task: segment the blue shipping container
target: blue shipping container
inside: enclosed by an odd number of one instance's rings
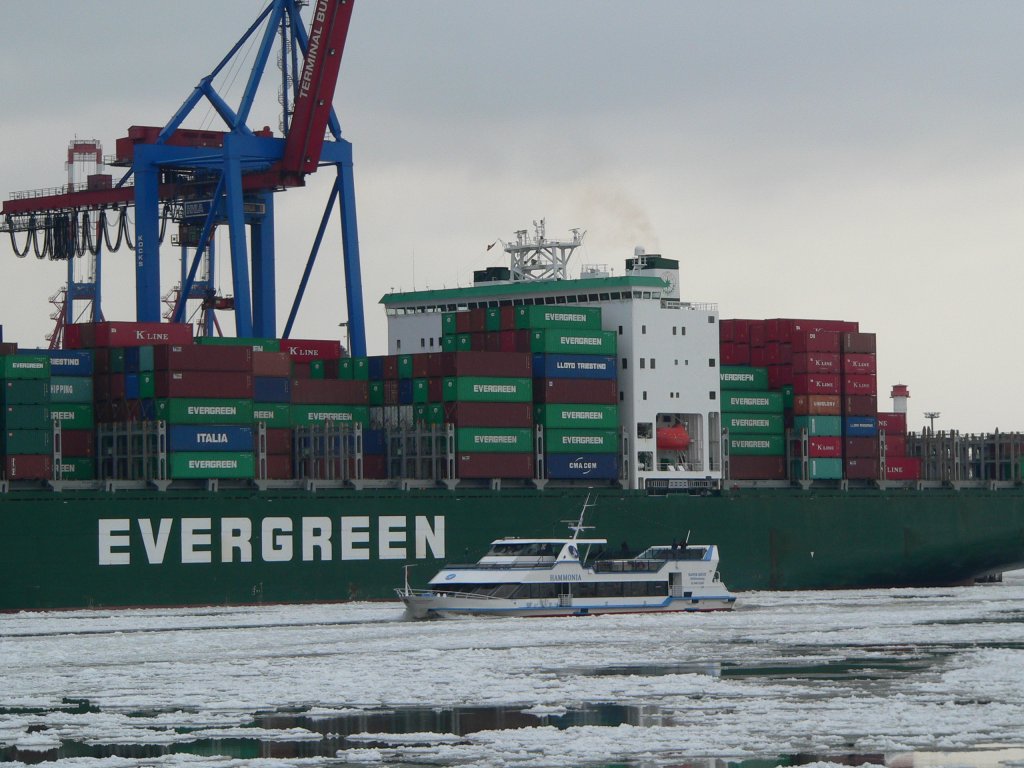
[[[169,451],[228,451],[237,452],[254,450],[253,429],[247,426],[233,425],[214,426],[202,425],[175,425],[169,427]]]
[[[545,458],[547,477],[551,479],[616,479],[618,475],[618,454],[554,454],[548,453]]]
[[[400,379],[398,383],[398,390],[399,404],[408,405],[413,403],[413,379]]]
[[[92,376],[94,371],[93,350],[51,350],[47,349],[29,350],[19,350],[19,354],[24,353],[36,355],[44,355],[50,358],[51,363],[50,376]]]
[[[143,420],[156,420],[156,401],[150,397],[146,399],[140,400],[140,418]]]
[[[617,363],[615,357],[605,356],[561,354],[539,354],[533,354],[533,377],[540,378],[617,379]]]
[[[877,436],[878,431],[877,418],[864,416],[853,416],[844,418],[844,434],[849,437],[872,437]]]
[[[370,380],[379,380],[383,379],[384,356],[369,356],[367,360],[368,376]]]
[[[131,400],[136,400],[140,398],[140,381],[138,373],[125,373],[124,378],[125,398]]]
[[[283,377],[253,377],[253,398],[255,402],[272,403],[286,403],[290,401],[290,379]]]

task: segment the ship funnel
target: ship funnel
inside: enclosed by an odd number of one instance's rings
[[[892,385],[891,396],[893,403],[893,412],[906,414],[908,407],[908,400],[910,395],[908,386],[901,384]]]

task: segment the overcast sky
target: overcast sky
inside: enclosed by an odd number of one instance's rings
[[[717,303],[722,318],[805,317],[855,320],[878,335],[880,408],[887,409],[891,383],[910,385],[910,427],[920,428],[925,410],[942,411],[937,427],[975,431],[1024,430],[1020,337],[1024,188],[1024,5],[1010,2],[732,2],[548,0],[534,2],[357,0],[335,102],[345,135],[354,145],[358,219],[371,354],[387,351],[380,297],[389,290],[463,285],[500,253],[485,246],[546,216],[550,235],[588,230],[577,263],[606,263],[619,272],[636,244],[680,261],[683,298]],[[73,137],[101,139],[108,154],[131,124],[163,125],[262,9],[265,0],[38,1],[4,4],[5,43],[0,49],[0,195],[63,183],[66,146]],[[8,243],[0,241],[2,318],[7,339],[39,345],[51,326],[47,299],[64,281],[64,266],[16,258]],[[278,196],[279,330],[283,325],[327,195],[328,171],[304,188]],[[329,337],[346,316],[340,259],[323,253],[293,337]],[[131,253],[124,249],[105,260],[104,309],[110,319],[131,319],[135,312]],[[271,89],[249,124],[278,126]],[[176,281],[175,253],[168,247],[162,261],[164,290]],[[220,128],[203,106],[188,126]],[[220,284],[230,294],[230,273],[220,269]],[[237,102],[243,67],[228,101]]]

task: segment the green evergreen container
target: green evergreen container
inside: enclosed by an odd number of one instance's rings
[[[91,458],[79,457],[68,457],[62,459],[60,466],[63,480],[92,480],[96,479],[95,460]]]
[[[444,423],[445,417],[444,405],[435,403],[433,404],[422,404],[414,406],[414,418],[416,422],[428,425],[440,425]]]
[[[545,448],[547,453],[618,453],[619,448],[618,429],[545,429]]]
[[[362,357],[351,358],[352,379],[362,381],[369,380],[369,365],[368,358],[364,356]],[[344,363],[345,359],[340,362]],[[348,378],[347,376],[340,378]]]
[[[472,351],[472,334],[468,333],[461,333],[456,335],[455,351]]]
[[[292,426],[290,412],[291,404],[283,403],[253,403],[253,422],[264,422],[268,428],[288,428]]]
[[[49,383],[49,401],[55,403],[93,403],[93,379],[89,377],[53,377]],[[27,381],[18,383],[37,384],[37,381]]]
[[[782,435],[758,435],[754,434],[748,435],[729,435],[729,453],[733,456],[772,456],[785,455],[785,442]]]
[[[446,377],[443,381],[443,400],[450,401],[487,402],[532,402],[532,378],[480,377]]]
[[[401,379],[409,379],[413,378],[413,356],[410,354],[402,354],[398,356],[397,364],[398,378]]]
[[[485,318],[485,331],[490,332],[496,332],[502,330],[501,322],[501,309],[496,307],[486,309]]]
[[[4,408],[0,419],[4,430],[48,430],[52,427],[50,406],[46,404],[24,404],[20,405],[9,405]]]
[[[727,391],[723,390],[721,394],[722,398],[722,413],[774,413],[781,414],[783,410],[783,397],[781,391]]]
[[[722,390],[765,390],[769,389],[767,368],[746,366],[721,366],[720,371],[720,386]]]
[[[0,396],[3,406],[25,404],[44,404],[51,401],[51,379],[8,379],[0,381]]]
[[[95,425],[94,407],[92,403],[63,403],[55,406],[51,406],[50,411],[52,421],[61,423],[62,429],[92,429]]]
[[[781,414],[723,414],[723,427],[729,430],[730,434],[756,435],[775,434],[781,435],[785,433],[784,419]]]
[[[531,331],[531,351],[535,353],[558,354],[584,354],[608,356],[617,354],[617,337],[614,331],[606,331],[569,328],[544,328]]]
[[[48,357],[40,355],[24,355],[15,354],[0,356],[0,379],[49,379],[51,375],[50,370],[50,361]]]
[[[155,374],[152,372],[143,372],[138,374],[139,386],[139,394],[141,399],[151,399],[155,397]]]
[[[48,455],[52,454],[52,429],[11,429],[3,431],[3,454]]]
[[[412,402],[415,404],[424,404],[429,402],[429,379],[423,378],[413,380]]]
[[[580,330],[601,330],[601,309],[592,307],[537,305],[515,307],[515,327],[519,329],[569,328]],[[596,354],[609,354],[601,352]]]
[[[616,429],[618,425],[618,405],[572,404],[545,404],[535,406],[535,423],[549,428],[588,429]]]
[[[171,477],[177,479],[221,479],[252,478],[254,474],[254,458],[252,452],[175,452],[168,455],[169,472]]]
[[[384,388],[383,381],[379,380],[369,381],[368,395],[369,397],[369,405],[374,406],[380,406],[384,404]]]
[[[357,423],[367,426],[369,425],[369,406],[351,405],[327,404],[308,405],[302,404],[291,404],[291,420],[293,426],[335,425],[344,426],[353,425]]]
[[[456,430],[456,443],[458,452],[463,453],[497,452],[504,453],[527,453],[533,451],[533,430],[528,428],[461,428]]]
[[[455,334],[447,333],[442,336],[441,343],[442,352],[453,352],[457,351],[457,337]]]
[[[125,348],[119,347],[110,348],[109,361],[111,373],[125,373]]]
[[[271,352],[280,352],[280,340],[271,338],[241,337],[197,337],[194,342],[199,345],[216,346],[236,346],[251,347],[254,351]]]
[[[792,409],[794,404],[794,389],[793,385],[784,385],[780,391],[782,392],[784,409]]]
[[[802,430],[806,429],[808,436],[842,436],[842,417],[829,415],[803,415],[793,417],[793,429],[794,437],[798,437]]]
[[[323,360],[313,360],[310,364],[310,378],[316,380],[321,380],[325,379],[325,364]]]
[[[457,331],[457,321],[455,312],[446,312],[442,314],[442,334],[446,335],[449,334],[455,334]]]
[[[251,424],[253,420],[253,404],[251,400],[243,399],[226,399],[216,398],[204,399],[184,398],[156,399],[156,417],[171,424]]]

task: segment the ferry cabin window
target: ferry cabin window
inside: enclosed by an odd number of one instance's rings
[[[551,557],[556,556],[555,545],[548,543],[502,543],[493,545],[486,554],[489,556],[501,556],[508,557],[512,556],[541,557]]]

